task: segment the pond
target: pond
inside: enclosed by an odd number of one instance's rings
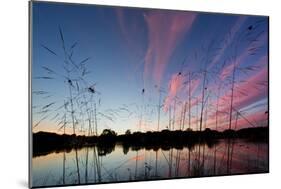
[[[203,144],[199,144],[189,147],[170,148],[165,149],[159,148],[155,148],[151,149],[131,147],[126,148],[119,144],[115,144],[111,149],[101,149],[97,146],[85,147],[79,149],[75,149],[50,153],[42,156],[33,157],[32,162],[32,187],[60,185],[91,184],[99,183],[118,182],[142,180],[148,180],[190,177],[196,177],[222,175],[256,173],[263,173],[268,172],[268,143],[262,142],[254,142],[238,139],[233,140],[227,139],[217,141],[217,142],[211,145]]]

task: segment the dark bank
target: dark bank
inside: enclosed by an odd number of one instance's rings
[[[137,150],[143,148],[157,150],[160,148],[163,150],[168,150],[172,148],[181,149],[184,147],[192,148],[194,145],[204,143],[211,147],[220,139],[244,139],[248,141],[261,142],[268,142],[269,136],[269,131],[268,127],[257,127],[253,128],[246,128],[235,131],[236,130],[226,130],[221,132],[207,128],[203,131],[181,130],[172,131],[168,130],[163,130],[159,132],[155,132],[149,131],[144,133],[142,132],[135,132],[131,133],[129,130],[125,134],[119,135],[114,131],[106,128],[99,136],[83,136],[69,135],[65,134],[61,135],[54,133],[43,132],[33,133],[33,157],[44,155],[57,151],[69,151],[75,148],[80,148],[88,146],[97,146],[99,150],[99,155],[104,155],[111,152],[111,150],[115,145],[117,143],[122,145],[124,149],[132,147],[132,150]]]

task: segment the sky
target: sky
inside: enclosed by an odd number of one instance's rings
[[[132,8],[39,2],[33,2],[32,11],[32,116],[33,132],[44,131],[62,133],[65,126],[65,133],[73,134],[73,122],[76,129],[76,134],[87,134],[90,120],[91,128],[97,125],[99,135],[105,129],[113,129],[120,135],[128,129],[132,131],[154,131],[166,129],[185,129],[190,128],[197,131],[200,127],[200,117],[202,111],[202,128],[222,130],[229,129],[231,116],[231,129],[238,129],[247,127],[268,126],[268,17],[181,11]]]

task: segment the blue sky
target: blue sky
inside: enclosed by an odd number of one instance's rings
[[[39,95],[33,94],[33,118],[34,132],[42,130],[47,131],[58,132],[59,124],[51,119],[58,113],[63,116],[62,110],[55,110],[68,100],[68,86],[65,78],[56,76],[52,79],[38,79],[38,77],[51,76],[41,67],[45,66],[59,73],[64,74],[63,61],[64,53],[59,31],[59,26],[61,28],[67,49],[77,42],[73,55],[73,60],[78,64],[85,59],[90,57],[86,64],[90,72],[85,78],[89,85],[95,84],[95,89],[99,92],[94,95],[94,101],[97,105],[99,132],[106,128],[110,128],[122,134],[127,129],[144,131],[151,130],[156,130],[159,95],[159,87],[162,91],[160,101],[161,107],[160,129],[165,129],[169,121],[168,108],[174,109],[174,100],[177,95],[180,103],[176,105],[176,111],[172,112],[176,123],[180,122],[183,104],[188,102],[187,94],[189,83],[192,87],[192,105],[191,110],[192,128],[196,129],[198,117],[197,111],[201,106],[200,98],[202,91],[203,79],[202,70],[207,69],[208,101],[206,120],[207,127],[214,128],[213,118],[218,83],[224,83],[219,97],[221,110],[228,111],[230,86],[228,81],[231,77],[233,64],[237,67],[235,78],[236,94],[234,98],[234,106],[241,111],[254,106],[242,114],[258,125],[263,124],[266,120],[264,113],[267,109],[268,89],[266,85],[267,81],[268,33],[268,17],[232,15],[222,14],[130,8],[33,2],[32,28],[32,87],[33,91],[48,91],[47,95]],[[54,102],[47,113],[38,113],[44,105]],[[85,130],[82,119],[77,111],[75,115],[79,121],[77,127]],[[226,128],[226,117],[223,113],[220,117],[222,130]],[[250,126],[240,117],[238,127],[245,127]],[[188,82],[188,72],[194,73],[193,81]],[[47,47],[59,56],[55,56],[46,50],[42,45]],[[101,115],[113,116],[115,120],[109,120]],[[71,127],[68,123],[66,131],[71,133]],[[131,112],[121,110],[125,107]],[[250,94],[244,94],[247,88]],[[185,119],[184,126],[189,122]],[[115,110],[115,115],[109,112]]]

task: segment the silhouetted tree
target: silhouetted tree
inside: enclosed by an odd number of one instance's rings
[[[131,130],[129,128],[127,131],[126,129],[125,135],[131,135]]]
[[[113,137],[112,136],[114,137],[117,136],[117,133],[114,131],[110,129],[104,129],[102,133],[101,132],[101,136]]]

